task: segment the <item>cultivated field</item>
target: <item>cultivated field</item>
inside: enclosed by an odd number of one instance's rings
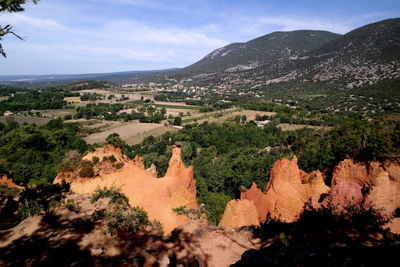
[[[128,137],[125,141],[130,145],[137,144],[143,141],[143,139],[151,135],[156,137],[161,135],[167,132],[174,132],[178,131],[178,127],[168,126],[166,126],[159,124],[159,127],[144,132],[136,135],[134,136]]]
[[[291,131],[299,129],[306,128],[321,129],[328,130],[332,127],[326,126],[315,126],[299,124],[298,124],[281,123],[277,125],[277,127],[284,131]]]
[[[75,111],[74,109],[50,109],[48,110],[38,110],[41,114],[44,117],[53,119],[54,118],[58,117],[62,117],[66,115],[72,115],[76,112]]]
[[[140,142],[146,137],[150,135],[154,135],[155,136],[160,135],[168,131],[172,131],[177,130],[172,127],[161,124],[151,123],[146,123],[132,122],[130,123],[116,124],[105,130],[101,132],[88,135],[83,139],[87,142],[91,144],[100,142],[104,142],[109,135],[113,133],[118,133],[124,141],[125,140],[129,144],[135,144]]]
[[[41,126],[45,124],[52,119],[39,117],[27,116],[10,116],[4,117],[6,116],[0,116],[0,122],[5,123],[7,118],[11,118],[13,119],[20,124],[26,123],[31,124],[35,123],[36,125]]]
[[[266,115],[271,116],[277,114],[274,112],[267,112],[248,110],[244,110],[236,108],[232,108],[222,111],[217,111],[206,113],[196,114],[195,116],[187,117],[189,118],[184,118],[183,122],[186,123],[192,123],[196,122],[201,123],[207,121],[212,122],[216,122],[233,121],[235,117],[239,115],[240,116],[246,115],[247,117],[247,121],[254,120],[257,114],[263,116],[261,115]],[[217,114],[221,114],[222,112],[222,117]]]

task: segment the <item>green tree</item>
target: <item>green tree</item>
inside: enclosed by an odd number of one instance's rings
[[[4,0],[0,1],[0,12],[6,12],[10,13],[15,12],[21,12],[25,9],[21,6],[25,4],[30,1],[28,0]],[[4,36],[5,36],[9,34],[13,35],[18,38],[22,40],[24,39],[18,35],[12,30],[12,26],[11,25],[1,26],[0,24],[0,41],[2,41]],[[6,57],[6,54],[1,43],[0,44],[0,54],[4,57]],[[32,1],[35,5],[39,0],[32,0]]]
[[[244,114],[241,118],[241,122],[244,123],[247,121],[247,116],[245,115]]]
[[[178,116],[174,118],[173,125],[181,125],[182,123],[182,118]]]

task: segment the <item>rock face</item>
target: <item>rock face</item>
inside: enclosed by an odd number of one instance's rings
[[[113,154],[116,160],[111,166],[109,161],[104,160],[94,167],[97,174],[94,178],[82,178],[77,176],[76,172],[70,173],[60,173],[56,178],[54,183],[69,182],[71,186],[71,190],[79,194],[91,193],[98,188],[109,187],[118,187],[129,199],[130,206],[139,206],[146,210],[150,219],[162,222],[164,232],[167,234],[180,225],[186,224],[189,220],[186,216],[176,215],[171,209],[181,206],[185,206],[189,208],[197,209],[196,190],[192,167],[186,168],[181,159],[181,148],[178,146],[173,146],[172,151],[172,155],[166,175],[162,178],[157,178],[157,173],[148,171],[144,169],[143,158],[137,156],[133,161],[123,155],[120,149],[110,146],[106,146],[86,155],[83,159],[92,160],[95,156],[101,159],[109,156]],[[114,168],[118,162],[124,165],[119,169]]]
[[[381,162],[376,161],[368,162],[356,162],[353,160],[343,160],[334,170],[332,180],[333,188],[344,181],[350,184],[354,187],[358,186],[358,190],[354,190],[347,193],[347,198],[352,197],[359,200],[361,193],[363,199],[357,201],[363,202],[363,207],[371,206],[380,211],[384,215],[391,216],[397,208],[400,208],[400,159]]]
[[[0,185],[2,185],[6,186],[10,188],[20,189],[24,189],[24,187],[23,186],[19,186],[15,184],[13,180],[9,178],[5,175],[4,174],[1,178],[0,176]]]
[[[253,201],[248,200],[244,199],[242,200],[232,200],[228,202],[222,218],[219,225],[228,228],[237,228],[245,226],[252,226],[250,225],[258,226],[260,221],[258,211],[257,213],[257,208]]]
[[[239,227],[243,226],[243,221],[237,220],[237,224],[233,223],[236,221],[231,217],[239,217],[242,215],[229,212],[229,210],[235,211],[244,210],[242,217],[251,218],[252,214],[252,208],[245,210],[239,206],[244,205],[243,202],[253,202],[258,214],[258,222],[264,222],[268,216],[273,219],[289,222],[295,221],[302,211],[305,203],[312,198],[319,199],[320,195],[328,192],[329,188],[324,183],[322,174],[317,170],[309,174],[299,169],[297,165],[297,159],[295,156],[291,161],[286,159],[279,160],[275,162],[271,170],[270,181],[267,183],[264,194],[254,183],[250,189],[241,193],[241,198],[237,202],[229,202],[219,226],[228,227]],[[245,204],[250,208],[252,204]]]
[[[298,168],[296,156],[292,160],[284,159],[276,161],[271,170],[270,180],[267,184],[264,192],[253,184],[249,190],[242,192],[239,200],[229,202],[219,226],[234,228],[258,224],[253,221],[254,206],[257,211],[258,217],[258,222],[263,222],[267,218],[288,222],[294,222],[304,209],[305,204],[309,202],[316,208],[329,206],[334,208],[336,212],[342,212],[347,206],[351,205],[357,208],[367,208],[372,207],[378,210],[384,216],[391,218],[396,210],[400,208],[400,159],[381,162],[376,161],[368,162],[358,162],[348,159],[341,162],[335,168],[332,175],[332,187],[325,186],[323,175],[318,171],[314,171],[308,174]],[[388,226],[395,231],[400,231],[400,218],[394,218]]]

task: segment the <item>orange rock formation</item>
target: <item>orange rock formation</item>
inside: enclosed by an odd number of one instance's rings
[[[130,206],[139,206],[145,209],[152,220],[156,219],[162,223],[164,231],[167,234],[180,225],[186,224],[189,220],[186,216],[176,215],[171,209],[181,206],[197,209],[196,190],[192,167],[186,168],[181,159],[181,148],[178,146],[173,146],[171,159],[165,177],[161,178],[156,177],[157,173],[145,170],[142,162],[143,158],[136,156],[134,162],[123,155],[120,149],[110,146],[106,146],[86,155],[83,159],[90,160],[95,156],[101,159],[110,155],[114,155],[117,160],[116,163],[123,163],[122,169],[116,169],[109,166],[110,162],[104,161],[95,166],[98,175],[93,178],[78,178],[76,172],[72,173],[60,173],[56,178],[54,183],[70,182],[71,190],[77,193],[91,193],[98,188],[109,187],[118,187],[129,199]]]
[[[400,207],[400,159],[382,162],[374,161],[365,163],[347,159],[339,163],[339,164],[334,170],[332,180],[333,188],[337,184],[343,181],[355,184],[352,186],[358,185],[359,187],[364,189],[364,206],[371,206],[379,210],[384,215],[391,216],[396,209]],[[360,192],[354,192],[354,195],[348,194],[348,197],[354,196],[357,199]]]
[[[253,201],[248,200],[244,199],[242,200],[232,200],[228,202],[222,218],[219,225],[228,228],[237,228],[245,226],[252,226],[250,225],[258,226],[260,221],[258,211],[257,213],[257,208]]]
[[[267,215],[271,218],[283,221],[290,222],[295,221],[302,211],[305,203],[312,198],[319,198],[321,194],[329,192],[329,188],[324,183],[322,175],[318,170],[308,174],[298,168],[297,163],[297,159],[295,156],[291,161],[286,159],[279,160],[275,162],[271,170],[270,181],[268,182],[264,194],[254,183],[249,190],[242,192],[240,200],[234,202],[230,202],[224,213],[220,226],[227,227],[239,227],[243,226],[243,221],[238,220],[237,224],[234,223],[234,217],[252,217],[252,210],[249,208],[247,211],[241,208],[243,201],[251,201],[254,205],[258,214],[258,222],[262,222],[266,220]],[[231,211],[244,210],[243,215],[235,214]],[[252,205],[245,204],[249,207]]]
[[[10,188],[23,189],[25,188],[23,186],[19,186],[15,184],[13,180],[9,178],[5,175],[3,175],[0,179],[0,185],[4,185]]]
[[[296,156],[292,160],[284,159],[276,161],[271,170],[270,180],[267,184],[264,192],[253,183],[250,189],[241,193],[240,200],[229,202],[219,226],[234,228],[252,225],[257,225],[253,220],[254,208],[258,211],[258,222],[263,222],[268,217],[277,220],[288,222],[295,221],[304,209],[306,202],[310,201],[316,208],[332,204],[338,213],[349,205],[361,208],[371,206],[380,211],[382,215],[391,217],[396,209],[400,209],[400,159],[381,162],[374,161],[366,163],[347,159],[339,163],[335,168],[333,172],[331,189],[325,185],[322,174],[318,171],[314,171],[308,174],[298,168]],[[389,226],[396,231],[400,231],[400,218],[394,218]]]

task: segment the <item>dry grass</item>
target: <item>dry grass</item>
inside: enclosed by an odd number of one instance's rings
[[[31,124],[35,123],[36,125],[41,126],[47,123],[47,122],[51,120],[48,118],[37,117],[29,116],[12,116],[8,117],[0,116],[0,122],[4,123],[6,122],[6,118],[12,118],[17,122],[20,124],[26,123]]]
[[[72,115],[76,112],[75,111],[74,109],[50,109],[48,110],[39,110],[39,111],[43,117],[50,118],[62,117],[66,115]]]
[[[81,102],[80,97],[64,97],[64,100],[68,102],[77,103],[81,103],[82,101]]]
[[[135,136],[130,137],[125,140],[129,145],[137,144],[143,141],[143,139],[151,135],[156,137],[161,135],[167,132],[174,132],[178,131],[178,129],[171,126],[166,126],[160,125],[159,127],[142,133],[138,134]]]
[[[304,128],[321,129],[328,130],[332,127],[326,126],[315,126],[300,124],[293,124],[285,123],[281,123],[276,126],[278,127],[284,131],[291,131]]]
[[[241,116],[246,115],[247,117],[247,121],[254,120],[257,114],[260,115],[266,115],[271,116],[277,114],[274,112],[267,112],[248,110],[244,110],[232,108],[230,109],[225,110],[222,112],[228,112],[228,113],[220,117],[214,117],[214,116],[223,111],[218,111],[207,113],[196,114],[196,116],[192,116],[184,119],[195,118],[197,117],[200,118],[208,114],[208,118],[205,118],[197,120],[198,124],[206,121],[211,122],[222,122],[235,119],[234,118],[234,117],[239,115]],[[192,121],[188,123],[193,123],[193,121]],[[231,112],[228,111],[233,111]]]

